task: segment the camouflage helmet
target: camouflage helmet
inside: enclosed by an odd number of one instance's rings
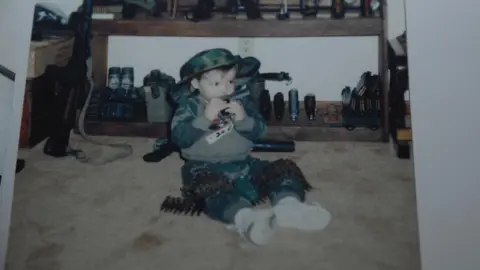
[[[220,48],[211,49],[202,51],[198,53],[189,59],[180,69],[180,78],[179,85],[189,81],[196,76],[204,72],[221,67],[226,66],[238,64],[242,58],[225,49]]]

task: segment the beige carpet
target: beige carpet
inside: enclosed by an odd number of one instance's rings
[[[310,193],[309,200],[318,200],[332,212],[333,220],[327,229],[318,233],[302,233],[294,231],[280,231],[269,247],[257,248],[246,245],[223,226],[204,217],[175,216],[159,212],[159,204],[166,195],[178,194],[181,160],[174,155],[161,163],[149,164],[143,162],[141,156],[151,148],[151,141],[144,139],[129,139],[136,149],[133,157],[102,167],[87,166],[71,159],[55,159],[44,156],[39,149],[21,153],[27,160],[27,168],[17,175],[8,260],[8,270],[155,270],[164,269],[187,270],[300,270],[304,269],[327,270],[420,270],[416,222],[415,199],[412,161],[397,160],[387,144],[351,143],[298,143],[296,154],[262,154],[257,156],[268,159],[287,157],[294,159],[317,189]],[[79,144],[84,150],[96,149]],[[100,154],[98,150],[90,153]]]

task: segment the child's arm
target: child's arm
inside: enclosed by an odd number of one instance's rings
[[[258,111],[253,101],[249,98],[244,99],[243,105],[245,112],[245,118],[241,121],[235,122],[235,128],[239,134],[252,141],[257,140],[261,138],[265,135],[267,126],[265,121]]]
[[[209,122],[201,112],[198,116],[192,112],[197,111],[197,105],[193,102],[189,101],[185,101],[180,104],[176,110],[172,120],[171,129],[171,134],[172,142],[175,144],[181,149],[187,148],[191,146],[205,135],[210,125],[210,120]]]

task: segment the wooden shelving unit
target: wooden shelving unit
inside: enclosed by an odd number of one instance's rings
[[[388,85],[387,78],[388,66],[387,51],[388,45],[387,41],[386,12],[386,0],[383,0],[382,16],[377,18],[314,19],[294,19],[283,21],[265,19],[252,21],[248,20],[216,18],[211,20],[195,23],[181,19],[158,19],[114,20],[93,20],[92,25],[93,38],[92,43],[92,55],[96,88],[104,90],[107,77],[108,36],[172,36],[195,37],[316,37],[343,36],[378,36],[379,66],[379,74],[383,81],[382,84],[384,92],[382,106],[388,109]],[[325,126],[321,121],[312,123],[307,121],[276,123],[272,121],[269,125],[268,136],[278,138],[293,138],[297,140],[322,141],[342,140],[357,141],[388,141],[388,110],[385,109],[382,115],[382,129],[375,131],[359,128],[349,132],[345,128]],[[90,122],[86,121],[86,133],[104,135],[160,137],[165,135],[168,127],[160,124],[136,123]]]
[[[308,37],[331,36],[377,36],[382,34],[383,30],[383,22],[381,18],[348,18],[336,20],[328,19],[293,19],[284,21],[274,20],[261,20],[217,19],[195,23],[182,19],[142,20],[133,20],[129,21],[115,20],[101,20],[93,21],[92,26],[93,31],[98,35],[142,36],[173,36],[196,37]]]

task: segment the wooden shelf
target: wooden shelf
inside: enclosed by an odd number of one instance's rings
[[[85,120],[85,132],[90,135],[109,136],[132,137],[142,137],[153,138],[166,137],[168,125],[166,124],[155,124],[144,122],[118,122],[96,121],[91,121]]]
[[[383,28],[383,22],[381,18],[347,18],[338,20],[332,19],[294,19],[282,21],[276,20],[215,19],[196,23],[182,19],[155,19],[133,20],[93,20],[92,25],[92,32],[97,35],[144,36],[179,36],[202,37],[305,37],[328,36],[377,36],[382,34]]]
[[[268,133],[268,138],[287,138],[299,140],[328,141],[388,141],[389,120],[387,107],[389,107],[388,92],[387,29],[387,15],[386,0],[381,0],[382,5],[381,18],[369,18],[349,17],[337,20],[328,18],[308,19],[297,19],[293,17],[289,20],[281,21],[265,17],[263,20],[254,20],[222,18],[218,16],[211,20],[195,23],[182,18],[172,19],[163,18],[157,19],[148,17],[131,20],[93,20],[92,25],[93,38],[91,44],[92,49],[93,69],[95,79],[95,88],[104,88],[107,77],[108,66],[107,62],[109,36],[168,36],[191,37],[310,37],[333,36],[378,36],[378,56],[379,75],[382,80],[383,94],[382,106],[384,109],[382,115],[382,128],[376,131],[360,128],[350,131],[342,127],[336,127],[326,126],[321,119],[311,122],[293,122],[286,120],[278,122],[274,120],[269,124]],[[162,137],[167,133],[166,125],[160,125],[153,127],[147,123],[114,123],[86,122],[87,133],[94,135],[127,136]]]
[[[269,126],[275,126],[298,127],[323,127],[328,128],[333,127],[337,127],[341,126],[341,123],[326,123],[325,119],[328,118],[323,115],[323,108],[319,108],[317,113],[317,117],[313,120],[309,120],[303,110],[301,110],[298,119],[294,121],[289,118],[288,113],[288,108],[285,112],[285,116],[280,120],[276,120],[273,116],[268,123]]]
[[[285,114],[281,121],[276,120],[272,115],[271,120],[267,122],[268,128],[266,137],[271,139],[286,140],[293,139],[299,141],[364,141],[377,142],[382,140],[382,130],[373,131],[362,127],[349,131],[338,123],[327,123],[325,113],[330,105],[337,107],[337,115],[341,110],[341,103],[337,101],[317,101],[317,115],[315,120],[309,120],[306,115],[303,109],[301,109],[297,121],[290,120],[288,114],[288,108],[285,108]],[[153,124],[145,122],[120,122],[98,121],[87,121],[85,123],[85,130],[87,134],[93,135],[114,136],[159,138],[167,136],[168,124]],[[300,102],[300,108],[304,107],[302,102]]]
[[[298,127],[290,126],[269,126],[266,137],[270,139],[304,141],[352,141],[375,142],[379,142],[383,140],[383,133],[380,129],[375,131],[365,128],[357,128],[351,131],[349,131],[343,127],[307,126]]]

